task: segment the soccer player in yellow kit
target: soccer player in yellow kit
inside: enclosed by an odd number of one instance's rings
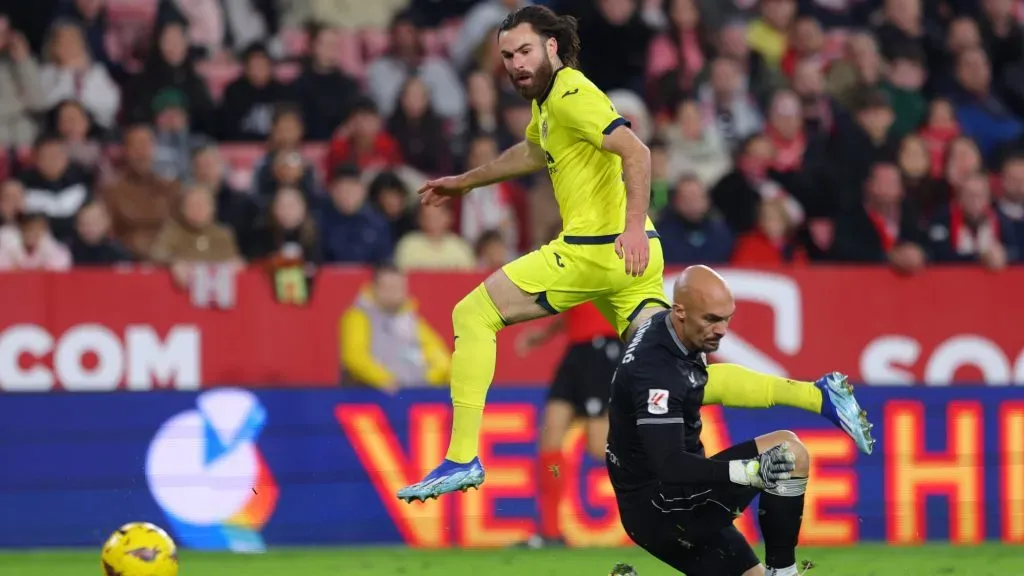
[[[454,348],[450,390],[454,409],[451,439],[445,460],[422,480],[397,492],[404,501],[421,500],[482,485],[485,475],[478,457],[478,442],[486,395],[495,370],[497,333],[502,327],[561,312],[588,301],[593,303],[625,339],[657,311],[668,308],[663,285],[664,262],[659,237],[647,215],[650,189],[650,152],[603,92],[576,69],[580,47],[575,19],[539,6],[527,6],[510,13],[499,27],[498,44],[510,81],[522,96],[532,101],[532,118],[523,141],[509,148],[498,159],[463,174],[432,180],[419,191],[423,203],[438,204],[476,188],[548,168],[562,219],[562,234],[552,242],[502,267],[453,308]]]

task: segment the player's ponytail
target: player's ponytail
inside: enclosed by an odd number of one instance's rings
[[[559,16],[547,7],[536,5],[531,5],[513,11],[504,19],[499,28],[498,33],[512,29],[522,24],[528,24],[543,38],[554,38],[557,43],[557,55],[564,65],[575,68],[579,67],[579,57],[581,45],[578,33],[578,23],[575,17],[568,15]]]

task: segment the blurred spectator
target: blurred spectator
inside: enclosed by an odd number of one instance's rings
[[[395,265],[402,270],[470,270],[476,267],[473,251],[465,239],[452,232],[453,218],[448,206],[420,205],[418,213],[419,230],[409,233],[399,241],[395,249]]]
[[[703,123],[699,106],[694,100],[687,100],[680,104],[674,123],[667,126],[665,136],[668,148],[670,170],[667,177],[671,181],[677,180],[686,173],[693,171],[705,187],[713,187],[733,167],[728,149],[715,122]]]
[[[974,141],[967,137],[959,137],[950,142],[944,162],[944,170],[943,175],[944,181],[947,186],[947,198],[951,199],[955,197],[959,189],[974,175],[984,170],[984,166],[980,151]]]
[[[110,236],[110,218],[105,206],[100,202],[90,202],[81,208],[76,216],[75,223],[75,232],[69,243],[72,258],[75,266],[103,266],[132,261],[133,257],[122,245]]]
[[[898,165],[900,169],[906,197],[916,208],[919,216],[926,221],[931,219],[936,209],[947,201],[947,190],[943,183],[933,177],[930,164],[931,160],[924,140],[917,135],[908,135],[902,139],[898,156]]]
[[[372,283],[361,291],[354,304],[342,316],[339,323],[340,357],[343,383],[367,386],[393,394],[404,388],[446,385],[450,372],[450,352],[440,337],[417,312],[415,302],[408,296],[406,276],[392,266],[381,266],[375,269]]]
[[[805,132],[809,137],[830,135],[834,127],[836,114],[836,103],[825,91],[825,81],[822,71],[822,65],[814,59],[806,59],[797,63],[794,70],[792,89],[800,99]]]
[[[875,30],[883,57],[891,63],[897,53],[909,46],[913,46],[927,53],[938,53],[942,43],[941,35],[930,26],[922,9],[922,0],[884,0],[882,13],[883,21]]]
[[[991,158],[1000,146],[1019,138],[1024,130],[1024,124],[1014,116],[1003,100],[991,90],[991,71],[987,55],[980,48],[964,51],[957,59],[956,69],[958,89],[954,94],[957,119],[963,133],[976,141],[984,158]]]
[[[291,95],[290,90],[273,77],[273,62],[264,44],[257,43],[247,48],[243,55],[243,74],[227,86],[218,114],[218,124],[219,136],[222,140],[233,141],[261,141],[270,135],[273,122],[274,107],[278,103],[290,99]]]
[[[392,136],[383,130],[382,120],[374,103],[368,99],[361,99],[354,104],[351,115],[345,125],[332,139],[326,161],[325,173],[332,174],[339,166],[353,164],[361,170],[376,168],[386,169],[401,166],[403,162],[399,145]]]
[[[299,149],[283,149],[274,153],[269,163],[262,165],[254,180],[252,193],[260,203],[266,205],[266,199],[272,197],[280,187],[294,187],[299,189],[310,203],[313,198],[321,194],[314,167],[308,162]]]
[[[396,11],[404,8],[409,4],[409,0],[377,0],[370,2],[363,0],[275,0],[281,7],[282,19],[285,26],[299,27],[309,22],[321,22],[330,27],[357,30],[363,28],[381,29],[386,27]],[[267,0],[257,0],[261,3],[272,3]],[[443,4],[453,4],[452,0],[448,0]]]
[[[390,117],[398,105],[399,94],[409,76],[419,76],[428,87],[432,106],[436,113],[443,118],[455,121],[464,116],[466,109],[465,95],[462,83],[447,60],[426,54],[422,44],[421,34],[410,12],[402,12],[395,16],[390,27],[391,41],[388,53],[374,60],[366,70],[368,91],[384,116]]]
[[[49,218],[53,234],[58,240],[65,241],[72,233],[75,214],[88,201],[92,194],[92,177],[85,169],[70,162],[61,139],[56,134],[44,134],[38,140],[33,149],[33,167],[19,176],[25,187],[25,209],[30,212],[44,214]]]
[[[517,253],[528,248],[522,241],[527,237],[528,223],[527,208],[525,204],[525,191],[514,181],[503,181],[473,189],[471,194],[464,195],[453,202],[457,232],[470,244],[474,244],[485,231],[495,229],[500,231],[511,253]],[[472,141],[467,161],[467,170],[475,169],[497,159],[499,151],[493,138],[481,137]]]
[[[1015,240],[1015,246],[1007,246],[1010,251],[1015,254],[1018,261],[1024,256],[1024,153],[1018,152],[1007,157],[1004,162],[1000,179],[1002,194],[998,202],[998,208],[1004,218],[1012,228],[1012,234]],[[0,203],[0,212],[4,208]]]
[[[501,122],[497,138],[499,149],[506,149],[521,141],[532,118],[532,103],[518,94],[510,92],[500,92],[499,99],[499,107],[501,114]]]
[[[1024,58],[1024,34],[1014,15],[1015,4],[1014,0],[982,0],[981,4],[982,12],[980,19],[980,30],[985,48],[991,59],[993,77],[1001,82],[1007,69],[1012,66],[1019,64]]]
[[[286,102],[276,105],[274,109],[270,133],[267,139],[266,149],[267,153],[254,167],[257,181],[260,173],[271,170],[274,155],[280,151],[297,149],[302,145],[305,132],[302,110],[295,104]]]
[[[274,196],[264,222],[254,231],[252,240],[246,248],[246,257],[254,261],[270,259],[298,260],[306,263],[319,264],[322,259],[316,225],[309,211],[305,198],[298,189],[285,187],[278,190]]]
[[[401,178],[391,172],[385,171],[377,175],[372,181],[369,188],[369,196],[371,205],[387,220],[390,226],[391,237],[395,243],[409,232],[416,228],[415,218],[409,209],[410,192]]]
[[[596,10],[584,12],[579,24],[580,43],[588,48],[580,52],[579,67],[595,85],[606,92],[617,89],[624,89],[644,94],[646,65],[650,42],[654,34],[653,30],[643,21],[637,0],[597,0],[594,4]]]
[[[220,0],[159,0],[156,18],[156,25],[159,29],[163,24],[170,22],[182,23],[188,31],[188,39],[191,46],[201,55],[205,57],[212,57],[220,55],[224,42],[225,24]]]
[[[881,162],[873,165],[864,188],[863,204],[843,212],[837,220],[833,256],[838,261],[863,264],[888,262],[900,273],[915,273],[923,268],[926,258],[922,248],[924,240],[917,215],[909,201],[905,198],[898,168],[891,163]]]
[[[250,239],[253,226],[259,216],[260,210],[256,203],[250,195],[241,193],[232,188],[227,181],[224,166],[217,146],[210,142],[196,149],[192,157],[191,170],[191,183],[203,186],[213,192],[215,204],[215,220],[233,229],[240,247],[244,247]]]
[[[531,4],[531,0],[484,0],[479,2],[469,10],[461,24],[458,35],[450,49],[452,61],[457,70],[466,70],[470,68],[481,44],[493,40],[492,32],[499,26],[506,15],[517,8]]]
[[[945,167],[945,160],[949,143],[960,136],[960,129],[956,119],[952,103],[946,98],[935,98],[929,104],[928,118],[926,123],[919,132],[928,149],[933,178],[941,178]]]
[[[751,48],[762,56],[768,65],[774,68],[779,68],[783,56],[787,49],[789,32],[797,11],[797,0],[762,0],[759,4],[760,16],[751,23],[747,32],[747,41]]]
[[[511,260],[511,252],[509,251],[507,242],[502,236],[501,232],[497,230],[488,230],[479,236],[475,244],[475,253],[477,260],[477,266],[481,269],[489,272],[501,268]]]
[[[711,264],[728,262],[733,246],[733,236],[721,216],[712,210],[707,190],[696,175],[684,175],[677,183],[671,197],[671,204],[663,213],[656,226],[660,234],[666,264],[706,263]]]
[[[894,114],[894,121],[889,131],[889,136],[898,139],[920,127],[925,119],[927,108],[927,102],[921,92],[926,78],[926,65],[924,51],[914,44],[902,49],[895,49],[885,74],[886,80],[881,84],[881,88],[887,95]]]
[[[649,144],[651,160],[651,188],[648,212],[652,217],[665,207],[668,201],[671,186],[669,153],[664,140],[656,136]]]
[[[690,92],[695,86],[695,79],[704,67],[706,59],[714,50],[708,28],[704,22],[695,0],[670,0],[665,4],[668,15],[668,29],[651,41],[647,61],[647,77],[656,86],[666,81],[665,77],[671,77],[671,82],[681,90]],[[667,106],[668,102],[658,103]]]
[[[826,58],[822,53],[825,43],[824,33],[818,21],[810,16],[805,15],[797,18],[790,30],[786,50],[780,63],[780,69],[785,77],[791,80],[795,77],[797,64],[804,61],[812,62],[821,67],[826,66]]]
[[[168,266],[175,280],[181,285],[186,285],[196,263],[218,264],[241,263],[240,255],[234,234],[231,230],[215,221],[215,208],[212,193],[202,185],[192,185],[184,193],[179,204],[179,210],[167,220],[153,243],[150,256],[152,261]]]
[[[101,197],[109,209],[114,237],[139,259],[148,259],[153,241],[169,216],[173,207],[177,205],[180,186],[179,182],[161,178],[153,171],[155,143],[154,134],[148,125],[136,124],[127,128],[124,135],[124,166],[114,180],[102,190]]]
[[[795,230],[784,202],[778,199],[761,202],[758,211],[757,228],[737,238],[730,264],[737,266],[777,265],[806,262],[806,256],[803,250],[795,240]]]
[[[337,263],[356,263],[371,264],[383,262],[391,256],[392,240],[387,220],[367,203],[367,187],[361,182],[358,168],[351,166],[341,166],[335,172],[329,188],[329,201],[320,211],[318,226],[320,230],[325,261]]]
[[[77,100],[66,100],[58,105],[52,112],[52,117],[50,122],[53,131],[63,139],[65,150],[70,160],[95,175],[99,168],[102,158],[103,151],[90,117],[87,111]]]
[[[737,22],[753,19],[756,15],[757,0],[698,0],[700,12],[709,29],[717,29],[727,25],[731,22]]]
[[[807,137],[804,131],[802,113],[800,102],[795,93],[787,90],[783,90],[776,93],[772,100],[768,114],[768,123],[765,133],[771,142],[774,149],[774,156],[771,168],[778,173],[796,172],[801,169],[805,152],[808,145]]]
[[[862,183],[867,176],[872,165],[880,161],[891,162],[895,160],[898,141],[888,136],[895,117],[885,92],[873,89],[863,88],[854,96],[851,109],[854,121],[841,124],[829,144],[826,152],[828,159],[825,163],[833,179],[831,186],[839,192],[842,205],[860,203]]]
[[[107,0],[61,0],[58,10],[58,18],[76,23],[81,29],[85,37],[89,52],[97,62],[103,65],[116,81],[124,80],[126,73],[123,66],[112,57],[107,48],[107,39],[110,32],[108,21]]]
[[[11,178],[0,182],[0,250],[6,245],[12,244],[16,246],[21,244],[21,236],[18,224],[18,217],[24,210],[24,187],[19,180]]]
[[[303,113],[307,139],[315,141],[324,141],[330,139],[333,134],[349,117],[360,94],[359,86],[353,79],[343,73],[339,67],[338,60],[341,51],[339,47],[339,31],[330,28],[318,26],[311,26],[309,31],[310,51],[303,65],[302,73],[292,87],[296,99]]]
[[[215,136],[214,116],[214,105],[209,91],[204,81],[198,74],[190,58],[186,27],[180,23],[171,21],[154,31],[154,42],[150,48],[143,70],[133,81],[131,91],[131,105],[128,118],[131,122],[150,120],[155,97],[166,88],[176,88],[185,95],[192,131]]]
[[[704,122],[710,122],[716,125],[728,148],[732,150],[744,139],[762,130],[763,121],[756,102],[751,98],[742,82],[738,63],[729,57],[720,57],[712,61],[709,81],[698,89],[698,97],[703,109]],[[774,1],[791,1],[789,0],[770,0]]]
[[[387,123],[387,130],[398,142],[402,156],[407,164],[428,174],[436,175],[450,172],[453,168],[449,139],[445,133],[443,123],[431,107],[427,85],[418,77],[410,75],[400,93],[398,107]]]
[[[69,21],[55,23],[50,33],[44,52],[44,63],[38,76],[44,97],[43,105],[47,110],[67,99],[74,99],[80,102],[101,127],[112,128],[121,100],[120,90],[102,63],[93,61],[82,30],[78,25]]]
[[[168,88],[157,94],[152,103],[155,120],[155,134],[156,148],[154,166],[154,171],[164,179],[184,181],[188,179],[191,157],[194,150],[203,144],[205,138],[191,134],[187,103],[183,92],[173,88]]]
[[[741,145],[734,170],[725,176],[710,192],[713,203],[723,215],[726,223],[733,234],[740,235],[749,231],[756,225],[758,206],[762,201],[780,198],[785,200],[792,221],[799,224],[804,220],[804,208],[777,181],[773,180],[769,171],[774,159],[774,150],[770,140],[762,135],[756,135],[749,138]]]
[[[467,141],[482,135],[496,136],[501,126],[501,119],[498,108],[498,92],[493,76],[477,69],[468,75],[467,82],[468,107],[466,120],[464,124]]]
[[[971,262],[978,261],[991,270],[1001,270],[1018,256],[1008,251],[1016,248],[1016,240],[1013,235],[1013,224],[993,207],[987,177],[981,173],[975,173],[968,178],[958,190],[954,200],[936,215],[928,230],[931,259],[939,263]]]
[[[7,17],[0,13],[0,147],[28,145],[35,139],[37,131],[32,118],[32,113],[42,109],[46,97],[41,88],[37,66],[27,41],[23,35],[11,29]]]
[[[850,35],[847,40],[844,57],[830,66],[826,81],[826,92],[845,109],[855,109],[857,96],[868,90],[878,87],[882,79],[882,62],[876,39],[868,32],[858,32]]]
[[[617,89],[606,93],[618,113],[629,122],[632,130],[641,141],[648,143],[654,134],[655,128],[654,123],[643,100],[634,92],[623,89]]]
[[[764,57],[756,51],[752,50],[747,42],[748,27],[741,21],[729,21],[719,32],[717,46],[717,55],[732,58],[739,66],[742,84],[757,103],[762,106],[774,91],[783,85],[783,79],[776,68],[767,63]]]
[[[35,212],[22,212],[18,217],[18,224],[20,235],[20,242],[11,242],[0,245],[0,270],[30,270],[65,271],[71,268],[72,262],[70,253],[66,247],[55,239],[50,232],[48,220],[46,214]]]
[[[969,16],[955,17],[949,24],[947,30],[944,56],[940,61],[929,64],[928,94],[947,94],[957,89],[956,76],[956,63],[960,55],[968,50],[981,49],[982,43],[977,22]]]
[[[258,41],[266,42],[271,53],[277,56],[282,56],[283,49],[278,35],[280,24],[280,3],[276,0],[222,0],[222,6],[226,23],[225,34],[225,45],[237,50],[242,49]]]

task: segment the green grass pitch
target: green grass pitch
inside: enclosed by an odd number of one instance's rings
[[[425,551],[402,548],[314,548],[310,549],[282,549],[256,555],[186,552],[181,553],[181,576],[405,576],[606,576],[617,561],[635,565],[639,576],[667,576],[675,573],[638,549],[576,549],[533,551],[511,550],[459,550]],[[797,560],[811,560],[815,565],[806,576],[1024,576],[1024,548],[991,544],[975,547],[928,545],[917,547],[890,547],[873,544],[844,548],[800,548]],[[0,574],[14,576],[100,576],[98,551],[41,551],[0,553]]]

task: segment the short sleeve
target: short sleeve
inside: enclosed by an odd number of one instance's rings
[[[635,386],[633,391],[635,416],[638,425],[677,424],[684,424],[684,389],[668,380],[659,381],[650,374],[643,374],[634,378]]]
[[[531,120],[526,129],[525,137],[528,141],[538,145],[540,145],[540,124],[539,115],[536,106],[532,107]]]
[[[561,94],[552,93],[549,98],[557,99],[553,108],[558,119],[560,127],[571,131],[579,138],[588,142],[596,148],[602,147],[604,137],[621,125],[630,126],[629,122],[618,113],[609,99],[603,93],[592,87],[581,87],[568,90]]]

